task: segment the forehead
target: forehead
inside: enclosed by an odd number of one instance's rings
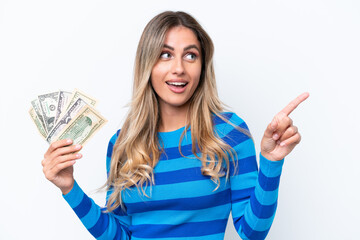
[[[200,48],[200,43],[197,38],[197,37],[193,31],[193,30],[183,26],[175,26],[177,27],[170,28],[167,32],[166,34],[164,43],[173,47],[181,47],[194,44]]]

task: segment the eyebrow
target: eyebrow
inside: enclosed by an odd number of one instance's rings
[[[186,47],[183,49],[184,51],[188,50],[192,48],[194,48],[198,50],[200,52],[199,48],[195,45],[193,44],[194,45],[190,45]],[[165,43],[163,47],[166,48],[170,49],[170,50],[174,51],[174,48],[166,44]]]

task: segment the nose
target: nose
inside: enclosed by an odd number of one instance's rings
[[[185,70],[184,67],[183,62],[181,57],[176,57],[178,58],[174,58],[172,66],[172,73],[178,75],[179,75],[183,74]]]

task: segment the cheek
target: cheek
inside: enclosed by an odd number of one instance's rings
[[[201,72],[201,65],[200,67],[195,69],[192,75],[193,76],[194,84],[194,89],[195,87],[195,90],[198,85],[200,80]]]
[[[158,84],[164,81],[164,80],[166,76],[167,71],[166,66],[165,66],[162,64],[158,64],[154,66],[151,73],[151,82],[153,86]]]
[[[161,76],[157,66],[154,66],[154,67],[151,73],[151,84],[153,87],[155,91],[158,87],[159,83],[161,80]]]

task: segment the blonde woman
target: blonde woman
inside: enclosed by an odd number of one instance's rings
[[[264,239],[270,228],[276,211],[278,186],[284,158],[300,141],[300,135],[288,115],[303,101],[308,97],[307,93],[302,94],[276,115],[265,131],[261,144],[260,169],[258,169],[254,144],[245,122],[233,112],[226,112],[217,94],[213,64],[213,43],[208,35],[194,18],[183,12],[172,12],[168,11],[155,16],[145,27],[138,46],[135,63],[133,94],[129,112],[122,128],[114,134],[109,143],[106,162],[108,171],[106,208],[101,208],[83,192],[73,177],[73,165],[82,155],[78,152],[82,146],[72,145],[72,140],[63,140],[52,143],[44,156],[42,163],[45,177],[62,190],[63,196],[92,235],[97,239],[178,239],[197,239],[212,240],[223,239],[228,218],[231,210],[235,227],[241,239]]]

